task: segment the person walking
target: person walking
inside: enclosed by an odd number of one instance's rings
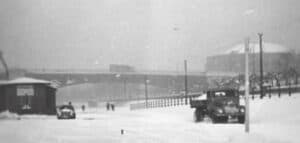
[[[107,101],[106,106],[107,111],[111,110],[110,109],[110,103],[108,102]]]
[[[85,105],[82,105],[81,108],[84,113],[85,110]]]
[[[112,102],[111,107],[112,111],[116,110],[115,109],[115,106]]]

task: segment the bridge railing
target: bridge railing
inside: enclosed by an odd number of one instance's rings
[[[130,104],[130,110],[146,109],[151,108],[157,108],[174,106],[189,105],[190,100],[191,100],[201,95],[201,93],[192,93],[194,94],[189,94],[187,97],[187,103],[185,97],[186,96],[175,96],[161,97],[149,99],[147,102],[142,102],[138,103]],[[280,98],[282,95],[283,94],[290,96],[295,93],[299,93],[300,91],[300,85],[291,85],[291,86],[271,87],[266,87],[264,90],[264,97],[272,98],[273,96],[277,96]],[[250,97],[252,100],[257,99],[264,99],[266,98],[261,98],[259,94],[261,92],[258,90],[256,90],[251,92]],[[241,96],[243,96],[244,92],[245,91],[240,91]]]
[[[180,95],[182,96],[174,96],[162,97],[150,99],[147,101],[142,102],[138,103],[130,104],[130,110],[146,109],[149,108],[156,108],[167,107],[174,106],[189,105],[189,101],[196,97],[200,96],[200,93],[196,93],[198,94],[193,94],[187,96],[187,97]]]

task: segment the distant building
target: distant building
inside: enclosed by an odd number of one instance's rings
[[[19,78],[17,79],[8,81],[4,81],[0,82],[0,111],[8,110],[11,112],[13,112],[21,114],[31,113],[36,114],[55,114],[56,112],[56,88],[53,87],[49,81],[40,80],[36,79],[28,78]]]
[[[245,69],[245,53],[244,55],[245,49],[244,44],[239,44],[221,54],[208,57],[206,64],[206,71],[208,75],[236,75],[242,73],[244,73]],[[290,68],[297,68],[296,60],[298,56],[290,50],[280,45],[268,43],[263,43],[263,63],[264,73],[271,72],[282,72]],[[249,65],[249,69],[250,73],[254,73],[258,74],[260,69],[259,64],[259,45],[255,43],[250,43]]]
[[[109,70],[111,72],[134,72],[134,70],[135,72],[134,67],[126,65],[111,64],[110,63]]]

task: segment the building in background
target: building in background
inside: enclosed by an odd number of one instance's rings
[[[224,75],[235,76],[233,75],[243,74],[245,69],[245,65],[244,44],[240,44],[235,46],[221,54],[208,57],[206,64],[206,71],[208,75],[216,75],[220,76]],[[297,59],[300,59],[296,53],[289,49],[283,46],[277,44],[267,43],[263,43],[263,67],[264,73],[273,72],[277,73],[282,72],[291,68],[298,69],[299,65],[297,63]],[[259,74],[259,44],[255,43],[250,43],[249,65],[249,69],[251,74],[256,73],[254,74]]]
[[[110,72],[122,72],[120,73],[125,72],[134,72],[135,71],[134,67],[127,65],[112,64],[110,64],[109,69]]]
[[[18,78],[18,79],[7,81],[2,81],[0,84],[0,111],[8,110],[11,112],[22,114],[30,113],[31,114],[55,114],[56,112],[56,88],[51,85],[51,82],[48,81],[29,78]]]

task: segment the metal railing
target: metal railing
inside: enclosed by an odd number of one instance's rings
[[[153,98],[147,101],[145,101],[143,102],[130,104],[130,110],[146,109],[149,108],[158,108],[174,106],[189,105],[189,101],[201,95],[199,94],[201,93],[196,93],[198,94],[191,94],[187,96],[187,101],[187,103],[185,99],[186,97],[181,95],[182,96],[171,96],[165,97]]]
[[[154,108],[158,108],[174,106],[189,105],[190,100],[200,96],[202,94],[200,93],[192,93],[187,96],[188,99],[186,103],[185,100],[185,96],[181,95],[164,97],[158,97],[152,98],[147,101],[136,103],[130,104],[130,110],[147,109]],[[292,94],[300,92],[300,85],[289,85],[291,86],[271,87],[266,87],[264,90],[264,98],[261,98],[259,94],[260,92],[259,90],[255,90],[251,91],[250,98],[251,99],[253,100],[257,98],[260,99],[265,99],[266,97],[271,98],[274,96],[278,96],[279,98],[283,95],[281,94],[287,94],[288,96],[292,96]],[[243,96],[244,92],[245,91],[240,91],[240,95]]]

